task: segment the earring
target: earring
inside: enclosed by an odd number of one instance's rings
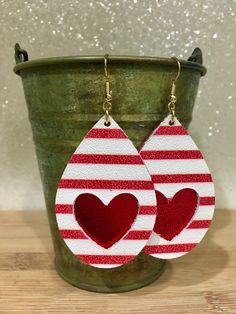
[[[178,59],[174,58],[178,65],[178,73],[172,84],[170,99],[168,106],[169,114],[159,126],[154,131],[141,148],[140,153],[151,176],[155,187],[157,202],[157,220],[155,224],[153,232],[144,251],[152,256],[163,259],[169,259],[181,256],[192,250],[202,239],[206,233],[210,225],[213,216],[215,200],[214,193],[214,188],[211,175],[206,163],[201,153],[185,128],[180,124],[175,115],[175,108],[177,99],[175,94],[176,90],[176,83],[180,75],[180,63]]]
[[[107,66],[108,55],[105,55],[104,61],[105,71],[105,94],[103,108],[105,114],[92,128],[87,134],[72,155],[60,179],[56,195],[55,208],[56,218],[60,234],[67,246],[78,259],[90,265],[100,268],[114,268],[129,262],[139,254],[149,239],[154,226],[156,215],[156,198],[152,180],[137,150],[124,132],[109,114],[112,108],[112,97]]]

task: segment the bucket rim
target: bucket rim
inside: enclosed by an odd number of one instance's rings
[[[20,75],[21,70],[30,70],[32,71],[39,68],[47,66],[56,66],[85,63],[104,63],[104,55],[82,55],[80,56],[64,56],[41,58],[35,59],[27,61],[23,61],[18,63],[14,66],[13,71],[18,75]],[[109,55],[109,63],[149,63],[169,66],[176,67],[176,63],[173,59],[169,58],[159,57],[145,56],[123,55]],[[205,66],[199,63],[191,61],[179,59],[181,67],[189,69],[199,71],[202,77],[206,74],[207,70]]]

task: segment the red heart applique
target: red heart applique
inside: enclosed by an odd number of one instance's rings
[[[78,196],[74,205],[74,214],[77,221],[87,235],[98,244],[106,249],[110,247],[124,236],[131,227],[137,215],[139,206],[136,197],[127,193],[120,194],[113,198],[108,205],[104,205],[102,201],[97,196],[87,193],[85,193]]]
[[[163,238],[170,241],[184,229],[190,221],[194,214],[197,208],[198,204],[198,196],[197,192],[190,188],[186,188],[181,190],[177,192],[171,200],[169,200],[160,192],[156,190],[157,206],[157,220],[154,227],[154,231],[158,234]]]

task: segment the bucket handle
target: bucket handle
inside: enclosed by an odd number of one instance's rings
[[[15,56],[16,64],[24,62],[29,60],[27,51],[21,48],[18,42],[17,44],[16,42],[15,47]],[[194,62],[196,63],[203,64],[203,60],[202,53],[201,49],[197,47],[197,48],[194,49],[191,55],[188,59],[188,61]]]
[[[194,62],[196,63],[203,64],[203,58],[201,49],[197,47],[197,48],[194,49],[191,55],[188,59],[188,61]]]
[[[15,58],[16,64],[23,62],[28,61],[28,55],[27,51],[21,48],[18,42],[17,44],[16,42],[15,47]]]

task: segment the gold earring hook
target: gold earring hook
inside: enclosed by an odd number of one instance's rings
[[[169,124],[172,125],[174,124],[175,116],[175,108],[177,100],[177,98],[175,94],[176,90],[176,83],[179,78],[181,70],[181,66],[179,60],[175,57],[170,58],[177,62],[178,67],[178,71],[176,76],[174,80],[172,81],[171,94],[170,92],[168,107],[170,118]]]
[[[173,81],[175,84],[179,78],[181,69],[181,66],[179,61],[177,57],[172,57],[171,59],[177,62],[178,70],[177,74],[174,80]]]
[[[107,60],[109,55],[107,54],[105,54],[104,59],[104,68],[105,78],[108,79],[108,73],[107,64]]]
[[[104,66],[105,84],[105,95],[103,105],[103,109],[105,112],[105,125],[108,126],[110,125],[110,112],[112,108],[112,91],[110,90],[110,86],[108,72],[108,54],[105,54],[104,59]]]

